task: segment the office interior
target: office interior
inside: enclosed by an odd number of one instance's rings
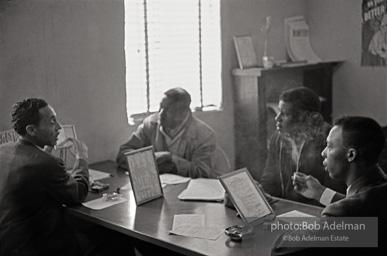
[[[46,99],[48,103],[54,107],[62,124],[75,124],[78,137],[88,145],[90,162],[96,162],[115,159],[119,147],[138,126],[128,124],[126,111],[124,32],[124,0],[0,0],[0,130],[10,130],[10,113],[12,105],[17,101],[26,97],[38,97]],[[364,115],[374,118],[384,127],[387,123],[387,76],[386,67],[373,67],[361,66],[361,6],[362,0],[221,0],[222,106],[221,110],[193,113],[214,129],[217,135],[217,141],[229,157],[233,169],[235,167],[234,116],[233,92],[234,78],[231,71],[239,66],[233,42],[233,35],[252,35],[258,59],[262,56],[264,41],[260,32],[260,25],[265,16],[271,15],[272,19],[272,28],[267,51],[276,59],[286,59],[286,54],[283,25],[284,18],[300,15],[305,17],[311,29],[311,43],[316,54],[323,60],[343,61],[335,69],[332,81],[332,119],[344,115]]]

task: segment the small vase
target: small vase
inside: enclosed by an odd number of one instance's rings
[[[274,57],[270,56],[263,56],[262,59],[263,67],[267,69],[272,68],[274,65]]]

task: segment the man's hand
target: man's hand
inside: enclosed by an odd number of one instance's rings
[[[307,198],[314,199],[318,201],[319,201],[325,189],[317,179],[312,176],[308,175],[303,174],[305,173],[296,172],[292,177],[294,188],[295,191]]]
[[[158,151],[160,152],[155,152],[155,155],[158,166],[159,165],[168,161],[171,161],[172,159],[172,154],[170,152],[166,151]]]
[[[170,161],[165,161],[167,162],[164,162],[160,164],[158,164],[159,175],[160,174],[168,173],[172,174],[175,174],[176,172],[176,167],[174,163]]]
[[[87,145],[83,142],[82,141],[70,138],[67,139],[72,142],[74,150],[74,152],[73,153],[70,149],[69,151],[77,158],[75,159],[83,159],[87,161],[88,159],[88,149]]]
[[[54,148],[55,147],[50,146],[46,146],[48,145],[44,146],[43,151],[48,152],[46,153],[51,153]]]

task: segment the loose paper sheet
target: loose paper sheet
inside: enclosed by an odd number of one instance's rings
[[[98,170],[89,169],[89,181],[94,181],[103,179],[111,177],[110,176],[110,174],[105,172],[97,171]]]
[[[205,215],[201,214],[179,214],[181,215],[176,215],[174,216],[173,227],[172,229],[174,229],[179,226],[184,225],[204,226],[205,226]]]
[[[132,190],[132,187],[130,182],[129,181],[128,183],[119,189],[123,190]]]
[[[187,182],[192,179],[189,177],[183,177],[178,175],[170,174],[161,174],[160,176],[160,180],[162,184],[176,184],[185,183]]]
[[[221,228],[195,226],[191,225],[181,225],[170,231],[171,234],[181,235],[182,236],[193,237],[203,239],[214,240],[218,239],[221,234],[223,233],[223,229]]]
[[[277,219],[290,223],[297,223],[301,224],[306,221],[308,221],[307,217],[308,218],[314,217],[310,220],[314,220],[318,217],[296,210],[292,210],[294,211],[290,211],[277,216]]]
[[[100,210],[111,206],[125,202],[127,200],[125,197],[121,197],[116,200],[112,201],[106,201],[101,198],[96,199],[85,203],[82,203],[84,206],[93,210]]]
[[[294,210],[287,212],[277,216],[278,217],[317,217],[303,212],[301,212],[297,210]]]
[[[181,200],[191,200],[212,201],[218,201],[220,202],[224,200],[225,191],[219,180],[215,179],[209,179],[200,178],[196,179],[191,179],[187,187],[178,197]]]
[[[132,190],[132,187],[130,182],[129,181],[128,183],[119,189],[123,190]],[[165,188],[166,184],[161,184],[163,188],[164,186]]]
[[[173,228],[170,232],[170,234],[180,235],[189,237],[193,237],[203,239],[216,240],[223,232],[223,228],[209,227],[205,227],[205,215],[199,214],[183,214],[179,215],[174,215]]]

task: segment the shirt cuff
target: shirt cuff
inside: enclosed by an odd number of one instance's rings
[[[325,206],[326,206],[330,204],[333,198],[336,193],[335,191],[329,188],[326,188],[321,196],[320,200],[318,201]]]

